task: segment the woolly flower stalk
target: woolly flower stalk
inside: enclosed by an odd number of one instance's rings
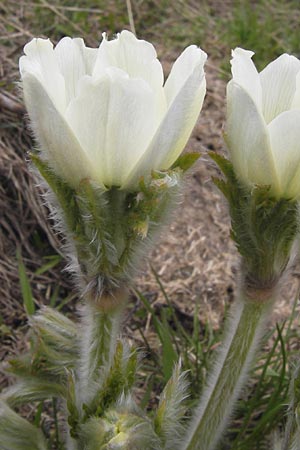
[[[284,54],[269,64],[262,72],[258,73],[252,60],[253,52],[237,48],[232,53],[233,57],[231,61],[233,78],[229,83],[227,89],[227,116],[226,139],[235,171],[239,179],[247,185],[270,185],[272,194],[277,198],[298,199],[300,195],[300,62],[296,57]]]
[[[82,39],[65,37],[54,47],[49,39],[34,39],[24,47],[25,56],[20,58],[20,69],[25,101],[34,133],[39,144],[42,158],[47,161],[55,173],[75,188],[82,179],[89,178],[102,187],[116,186],[123,188],[135,187],[140,176],[147,175],[153,170],[167,170],[180,155],[188,139],[200,112],[206,89],[203,67],[207,57],[205,53],[194,45],[188,46],[176,61],[165,84],[162,67],[152,44],[143,40],[138,40],[131,32],[124,30],[109,42],[104,32],[99,49],[86,47]]]

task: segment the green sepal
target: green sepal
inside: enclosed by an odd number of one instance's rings
[[[258,286],[265,287],[273,287],[285,269],[289,259],[292,245],[299,230],[298,221],[298,206],[297,202],[285,198],[277,199],[270,194],[270,185],[256,185],[252,187],[246,186],[237,179],[231,162],[220,155],[211,152],[210,156],[217,164],[225,176],[225,179],[214,178],[213,181],[222,192],[228,201],[231,218],[231,236],[243,258],[246,275],[250,282],[255,281]]]
[[[171,170],[181,169],[184,173],[185,172],[191,168],[201,156],[201,153],[191,152],[192,153],[187,153],[180,155],[171,167]]]
[[[209,152],[209,156],[213,159],[227,179],[225,180],[215,177],[212,178],[214,183],[220,190],[230,203],[231,197],[235,191],[231,188],[237,183],[237,179],[234,172],[231,162],[222,156],[214,152]]]
[[[80,216],[78,208],[75,199],[75,192],[73,188],[59,177],[55,174],[48,164],[44,161],[36,154],[31,154],[30,156],[32,161],[39,171],[42,176],[46,181],[56,196],[65,215],[66,222],[68,227],[71,232],[76,232],[80,224]]]
[[[199,154],[190,153],[179,157],[173,168],[166,171],[153,171],[146,179],[142,178],[135,191],[127,191],[114,187],[106,189],[89,179],[83,179],[75,189],[54,173],[47,163],[35,154],[31,156],[33,162],[53,191],[62,210],[66,225],[66,235],[75,248],[80,270],[74,265],[74,269],[82,284],[85,294],[90,298],[99,298],[103,293],[111,295],[117,287],[128,281],[147,242],[149,241],[177,200],[181,178],[184,172],[199,158]]]
[[[128,221],[129,225],[132,230],[136,230],[136,224],[145,223],[149,224],[147,235],[151,232],[151,227],[160,224],[169,207],[174,206],[174,198],[176,201],[179,188],[180,176],[176,170],[170,170],[167,172],[152,172],[150,180],[140,179],[139,186],[139,190],[132,203],[128,216]]]
[[[81,181],[77,190],[77,201],[79,208],[82,217],[89,217],[89,219],[83,220],[83,230],[85,238],[83,250],[87,253],[90,251],[92,255],[83,257],[83,260],[87,258],[92,259],[92,265],[98,266],[98,271],[111,272],[114,266],[118,264],[118,257],[116,245],[114,245],[112,237],[112,232],[114,228],[114,214],[108,200],[109,191],[104,191],[95,186],[90,180],[86,179]],[[77,246],[81,252],[81,245],[79,242]],[[79,253],[79,259],[82,257]]]

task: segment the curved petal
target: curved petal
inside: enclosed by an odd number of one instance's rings
[[[66,105],[78,94],[78,82],[85,74],[91,75],[98,51],[97,49],[88,49],[85,47],[83,39],[77,38],[73,39],[66,37],[61,39],[55,48],[54,52],[58,65],[59,69],[65,80],[66,98]]]
[[[91,77],[87,77],[82,80],[80,94],[69,105],[66,115],[68,122],[76,134],[82,146],[88,154],[101,176],[102,182],[108,186],[119,186],[145,150],[158,126],[158,118],[156,112],[156,105],[152,90],[143,80],[131,79],[118,69],[111,69],[95,83]]]
[[[103,75],[111,68],[116,68],[120,69],[133,79],[144,79],[153,90],[153,96],[155,99],[158,117],[161,118],[164,114],[166,110],[166,101],[163,86],[163,70],[161,64],[157,58],[156,51],[152,44],[146,41],[137,39],[134,34],[125,30],[117,35],[116,39],[108,41],[104,32],[103,39],[100,45],[95,65],[93,71],[93,78],[96,80]]]
[[[270,184],[274,192],[278,193],[279,187],[278,179],[269,141],[268,131],[263,118],[258,109],[256,104],[245,89],[231,79],[227,86],[227,113],[226,136],[226,141],[237,176],[246,184],[261,184],[265,185]]]
[[[268,126],[270,136],[270,140],[275,161],[281,184],[282,196],[289,198],[300,198],[300,115],[300,110],[291,110],[282,113],[273,120]]]
[[[231,58],[232,73],[234,82],[238,84],[244,88],[248,93],[256,104],[259,110],[262,108],[262,90],[259,75],[255,66],[252,60],[253,52],[239,48],[234,49],[236,50],[232,50],[232,60]]]
[[[31,74],[25,73],[23,77],[23,87],[25,102],[31,121],[31,125],[37,140],[40,145],[42,154],[56,173],[75,187],[83,178],[89,177],[99,182],[95,169],[82,149],[73,133],[63,117],[57,110],[52,100],[38,79]]]
[[[204,76],[204,72],[203,68],[207,58],[207,54],[195,45],[191,45],[185,49],[175,62],[172,68],[169,76],[165,84],[165,89],[164,87],[167,103],[168,105],[172,105],[171,104],[196,67],[201,66],[203,71],[202,76]]]
[[[66,105],[65,84],[64,79],[60,71],[59,66],[54,54],[53,45],[49,39],[40,39],[35,38],[24,46],[24,50],[25,56],[20,57],[19,65],[22,79],[26,73],[32,74],[43,86],[43,87],[47,92],[55,106],[59,111],[63,112]]]
[[[163,71],[160,62],[158,61],[156,51],[152,44],[146,41],[137,39],[134,34],[124,29],[115,39],[108,41],[104,32],[103,39],[100,45],[93,73],[93,77],[97,78],[103,74],[108,67],[116,67],[121,69],[127,73],[132,78],[143,78],[152,88],[155,93],[163,84]]]
[[[169,168],[182,151],[185,146],[199,115],[203,102],[206,90],[206,82],[204,77],[202,64],[198,64],[184,84],[169,108],[164,118],[145,153],[143,155],[125,181],[123,187],[128,188],[137,182],[139,177],[148,173],[152,170],[165,169]]]
[[[300,71],[299,71],[296,76],[296,88],[294,96],[292,101],[291,108],[292,109],[300,109]]]
[[[300,70],[300,61],[296,58],[287,54],[283,54],[278,58],[267,66],[260,74],[261,83],[263,91],[263,113],[267,123],[271,122],[279,114],[291,108],[293,99],[296,91],[296,77]]]

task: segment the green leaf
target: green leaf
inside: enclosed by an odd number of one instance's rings
[[[47,450],[47,443],[43,435],[42,431],[17,414],[2,401],[0,401],[0,450]]]
[[[184,401],[188,395],[188,383],[186,377],[186,372],[181,372],[181,363],[174,365],[172,372],[172,375],[168,381],[161,395],[158,407],[154,419],[155,432],[160,436],[164,445],[164,448],[168,449],[172,449],[177,447],[178,432],[182,426],[181,420],[182,420],[186,411],[186,406],[184,405]]]
[[[155,329],[160,340],[162,347],[162,364],[163,372],[165,380],[167,380],[171,377],[174,365],[174,363],[178,361],[178,356],[173,346],[172,339],[172,334],[169,328],[169,325],[165,317],[163,319],[163,323],[159,320],[149,302],[140,292],[136,291],[138,296],[148,311],[151,315]]]
[[[60,263],[62,259],[60,255],[56,254],[55,255],[51,255],[45,258],[46,259],[48,259],[48,261],[35,271],[36,276],[37,275],[40,275],[48,271],[56,266]]]
[[[163,323],[161,327],[161,331],[160,333],[162,337],[162,357],[163,371],[165,380],[167,380],[171,377],[175,363],[178,361],[179,356],[175,350],[173,344],[172,333],[169,325],[166,319],[165,315],[163,315]]]
[[[66,389],[64,385],[49,381],[46,378],[30,376],[32,377],[25,378],[21,381],[16,383],[6,390],[2,394],[1,398],[6,401],[7,404],[12,407],[16,407],[25,404],[38,401],[39,402],[50,399],[54,397],[66,398]]]
[[[149,377],[146,381],[145,385],[146,387],[145,391],[139,403],[141,409],[145,409],[148,405],[149,401],[150,401],[152,392],[154,385],[154,381],[153,377]]]
[[[33,422],[34,426],[39,427],[40,427],[42,415],[44,403],[42,400],[38,406],[36,410],[36,411]]]
[[[179,168],[184,172],[191,168],[195,163],[201,156],[201,154],[199,153],[194,152],[192,153],[186,153],[179,156],[172,166],[171,169],[175,170],[173,169]]]
[[[18,247],[17,252],[17,258],[18,262],[19,276],[23,301],[26,312],[29,316],[34,314],[35,312],[35,307],[34,300],[30,284],[27,276],[20,249]]]
[[[76,384],[75,375],[73,371],[69,370],[67,372],[68,381],[67,392],[67,400],[66,404],[68,413],[69,413],[68,418],[68,423],[70,427],[70,433],[71,437],[76,438],[78,430],[77,431],[79,420],[79,413],[77,407],[76,388]]]

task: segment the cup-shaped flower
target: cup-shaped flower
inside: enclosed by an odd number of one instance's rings
[[[122,31],[114,40],[108,41],[105,34],[98,50],[86,47],[82,39],[65,37],[54,48],[50,40],[34,39],[25,46],[24,53],[20,60],[20,69],[25,100],[34,133],[40,147],[41,155],[58,175],[75,188],[82,179],[89,178],[101,186],[131,188],[135,186],[140,176],[146,175],[153,170],[164,170],[171,166],[184,148],[201,110],[206,88],[203,66],[207,55],[194,45],[187,48],[176,61],[165,84],[162,67],[152,44],[143,40],[138,40],[130,31]]]
[[[233,78],[227,85],[227,116],[226,139],[235,171],[238,178],[247,185],[271,185],[270,192],[276,198],[296,199],[300,197],[300,62],[296,57],[284,54],[269,64],[262,72],[258,73],[252,60],[253,52],[238,48],[233,51],[233,57],[231,61]]]

